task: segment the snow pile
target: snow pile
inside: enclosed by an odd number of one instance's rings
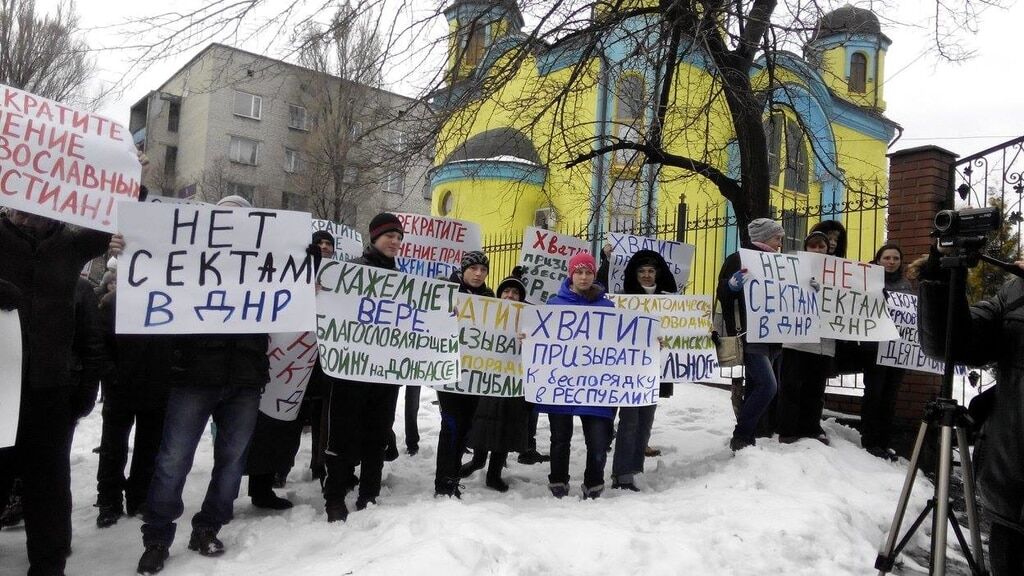
[[[213,460],[209,435],[202,442],[185,493],[185,510],[165,573],[169,575],[400,575],[642,574],[646,576],[681,574],[740,575],[753,574],[860,575],[871,573],[877,549],[886,534],[904,477],[906,462],[886,463],[861,451],[857,432],[829,421],[824,425],[833,443],[831,447],[809,440],[786,446],[767,439],[733,456],[726,445],[734,424],[728,392],[700,386],[676,386],[676,396],[662,401],[656,420],[651,444],[664,450],[661,457],[648,460],[648,472],[638,478],[642,494],[607,489],[600,501],[579,500],[584,458],[584,439],[577,423],[571,466],[573,494],[560,501],[547,491],[547,465],[523,466],[511,457],[505,476],[513,488],[505,495],[484,488],[482,471],[465,481],[463,500],[433,499],[434,450],[439,424],[433,393],[424,390],[421,413],[421,453],[386,464],[380,504],[350,515],[349,522],[327,525],[318,483],[308,478],[309,436],[305,434],[297,465],[282,493],[297,504],[293,509],[279,514],[254,509],[245,495],[235,502],[236,519],[220,532],[228,553],[214,560],[186,551],[190,519],[201,503]],[[78,429],[73,450],[74,552],[68,562],[68,574],[131,574],[142,551],[139,518],[124,518],[111,529],[95,528],[95,477],[101,421],[98,408]],[[27,568],[21,528],[0,532],[0,574],[23,574]],[[907,517],[913,518],[923,507],[931,487],[919,480]],[[544,452],[549,438],[545,416],[537,436]],[[910,547],[927,548],[927,535],[920,529]]]

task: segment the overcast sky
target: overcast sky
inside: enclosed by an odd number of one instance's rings
[[[976,34],[968,30],[956,31],[964,46],[974,51],[974,57],[959,64],[943,61],[935,55],[932,26],[936,0],[907,0],[883,5],[869,0],[852,2],[860,7],[873,7],[882,14],[883,30],[893,41],[886,60],[884,95],[888,105],[886,115],[904,127],[904,133],[893,149],[936,144],[963,156],[1024,134],[1023,80],[1020,74],[1021,32],[1024,21],[1024,3],[1016,2],[1006,9],[983,8]],[[133,17],[147,17],[170,9],[182,11],[202,0],[180,0],[163,3],[133,0],[79,0],[77,4],[82,26],[87,29],[90,45],[106,49],[95,54],[107,82],[123,75],[135,53],[116,49],[130,41],[109,27]],[[127,124],[130,105],[163,82],[199,50],[194,50],[129,74],[125,90],[100,108],[102,113]],[[437,55],[418,57],[414,67],[408,58],[393,65],[390,81],[394,90],[412,95],[430,80],[422,62]],[[221,41],[276,57],[281,55],[265,34],[245,42],[222,35]],[[437,38],[447,31],[442,19],[423,29],[423,36]],[[40,9],[50,9],[58,0],[39,0]],[[294,4],[285,0],[265,0],[277,6]],[[305,6],[319,6],[324,0],[306,0]],[[433,4],[438,0],[416,0],[414,4]],[[950,0],[958,4],[967,0]]]

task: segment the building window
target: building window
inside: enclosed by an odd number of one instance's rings
[[[441,216],[447,216],[452,213],[454,206],[454,198],[451,190],[444,190],[441,194],[439,205],[439,212]]]
[[[462,44],[465,50],[463,58],[463,66],[467,68],[473,68],[477,67],[483,58],[486,48],[486,27],[479,24],[473,24],[469,29],[467,34],[463,38]]]
[[[165,178],[173,179],[176,172],[176,165],[178,149],[176,146],[165,146],[164,171]]]
[[[384,185],[383,187],[385,192],[392,194],[402,194],[404,191],[404,174],[397,171],[388,171],[385,177]]]
[[[358,208],[356,204],[351,202],[342,202],[340,205],[339,223],[351,227],[355,227],[357,223]]]
[[[307,121],[307,111],[305,107],[294,105],[289,105],[289,128],[300,130],[308,130]]]
[[[616,83],[615,96],[615,134],[620,141],[635,142],[640,141],[640,132],[643,126],[645,102],[645,89],[643,77],[634,73],[626,73],[621,76]],[[634,150],[620,150],[615,153],[614,159],[616,164],[633,165],[639,156],[639,152]]]
[[[770,182],[772,186],[777,186],[781,162],[782,131],[785,125],[785,115],[781,113],[771,113],[765,123],[765,133],[767,140],[768,152],[769,174]]]
[[[253,203],[255,188],[254,186],[235,182],[227,182],[227,195],[236,195],[246,199],[248,202]]]
[[[786,190],[804,194],[808,193],[808,162],[806,148],[804,144],[803,130],[797,121],[786,119],[786,165],[784,181],[784,186]]]
[[[282,192],[282,209],[286,210],[301,211],[307,211],[308,203],[308,199],[305,195],[289,192]]]
[[[261,118],[262,104],[262,97],[239,91],[234,92],[233,112],[235,115],[259,120]]]
[[[167,130],[172,133],[176,133],[178,132],[180,117],[180,102],[169,102]]]
[[[242,137],[235,136],[231,136],[229,153],[229,157],[232,162],[254,166],[258,165],[260,144],[258,141]]]
[[[866,92],[867,64],[867,56],[861,52],[856,52],[851,56],[850,67],[850,73],[848,86],[849,92],[862,94]]]
[[[615,232],[627,232],[632,231],[636,224],[637,201],[640,182],[626,177],[614,179],[610,188],[610,213],[609,217],[610,231]]]
[[[359,168],[355,166],[343,166],[342,183],[347,184],[353,185],[357,183],[359,179]]]
[[[351,124],[350,131],[350,135],[352,138],[356,138],[360,137],[363,133],[363,123],[360,121],[355,121]]]
[[[808,224],[806,214],[801,214],[796,211],[790,210],[782,210],[781,215],[781,223],[784,229],[784,236],[782,252],[791,252],[803,250],[803,242],[808,232]],[[775,210],[773,207],[772,211],[774,214]]]
[[[285,148],[285,162],[284,171],[290,173],[295,173],[301,171],[301,159],[298,151],[290,148]]]

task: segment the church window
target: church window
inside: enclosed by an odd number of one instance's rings
[[[862,94],[866,92],[867,64],[867,58],[862,52],[856,52],[851,56],[850,67],[850,72],[848,88],[851,93],[857,93]]]
[[[620,141],[635,142],[640,141],[640,133],[644,120],[645,98],[645,89],[643,77],[634,73],[628,73],[621,76],[616,83],[615,96],[614,134]],[[639,152],[632,150],[618,150],[615,155],[615,163],[623,165],[633,165],[639,156]]]
[[[786,165],[784,181],[785,190],[806,194],[808,191],[808,163],[806,148],[804,144],[803,131],[799,123],[793,120],[786,119]]]

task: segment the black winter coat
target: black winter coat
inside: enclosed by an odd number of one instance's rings
[[[24,387],[35,389],[72,386],[72,347],[75,331],[74,295],[81,270],[87,262],[105,253],[111,234],[56,223],[51,230],[40,238],[33,237],[16,226],[5,216],[0,221],[0,278],[14,285],[22,293],[18,307],[24,342],[23,355]]]
[[[975,461],[979,491],[987,507],[1001,522],[1024,530],[1024,281],[1018,278],[1011,279],[992,299],[969,306],[965,292],[955,295],[952,304],[955,316],[953,327],[947,327],[948,285],[940,273],[933,276],[938,279],[921,281],[918,322],[922,347],[930,357],[942,358],[947,330],[953,337],[953,361],[973,366],[996,363],[998,385],[992,411],[976,444]]]
[[[739,250],[727,256],[719,273],[716,294],[716,298],[720,305],[722,317],[726,331],[726,336],[734,336],[745,331],[746,319],[745,299],[742,290],[734,292],[729,288],[728,283],[732,276],[741,269],[741,259]],[[738,311],[739,326],[736,321]]]
[[[469,435],[468,446],[474,449],[503,452],[522,452],[528,449],[528,435],[529,419],[533,406],[520,397],[510,398],[486,397],[479,400]]]
[[[204,334],[171,337],[172,355],[171,378],[172,385],[206,387],[250,387],[263,388],[269,381],[269,361],[267,357],[269,338],[267,334]]]
[[[115,334],[116,295],[103,300],[100,306],[105,338],[114,363],[114,370],[108,379],[104,380],[104,395],[119,400],[140,411],[158,409],[166,405],[168,392],[170,387],[174,354],[173,339],[165,335],[125,334]]]
[[[678,294],[678,287],[676,281],[664,258],[656,252],[651,250],[640,250],[633,255],[627,263],[623,281],[623,293],[630,295],[642,295],[647,293],[640,283],[637,278],[637,271],[641,265],[654,260],[656,272],[656,284],[654,294]],[[674,383],[668,382],[661,382],[658,395],[662,398],[670,398],[674,392]]]

